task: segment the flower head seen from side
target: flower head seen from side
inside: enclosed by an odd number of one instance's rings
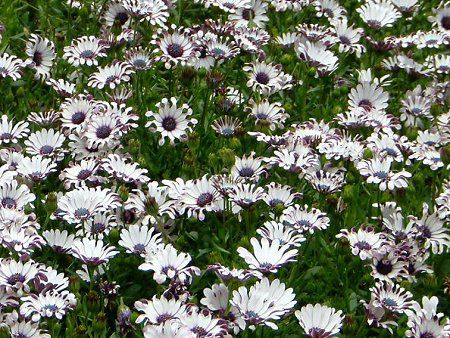
[[[77,189],[69,191],[58,200],[58,209],[56,212],[56,216],[61,217],[70,224],[79,223],[101,212],[105,212],[113,210],[120,206],[119,196],[108,189],[82,187]]]
[[[104,57],[107,55],[104,51],[105,47],[101,40],[100,40],[94,36],[84,36],[73,40],[70,46],[64,47],[64,53],[63,58],[67,60],[67,61],[74,66],[85,65],[90,66],[94,65],[97,66],[98,64],[97,57]]]
[[[0,57],[0,76],[4,78],[9,77],[13,79],[15,81],[21,78],[22,76],[22,69],[25,65],[23,61],[15,56],[16,55],[11,55],[7,53],[3,53]]]
[[[124,82],[129,82],[131,78],[130,74],[134,73],[132,66],[125,62],[120,62],[114,61],[111,65],[103,67],[99,67],[97,72],[94,72],[89,78],[88,86],[94,88],[103,89],[104,87],[108,87],[112,89],[116,88],[120,84]]]
[[[9,119],[7,115],[1,115],[0,132],[0,145],[5,144],[13,143],[17,143],[21,139],[27,136],[30,130],[29,128],[29,123],[24,121],[20,121],[15,124]]]
[[[295,315],[299,321],[300,325],[307,336],[315,338],[323,338],[333,336],[339,333],[342,327],[344,317],[341,310],[336,311],[336,309],[320,304],[311,305],[313,304],[308,304],[295,312]]]
[[[271,283],[267,278],[263,278],[248,289],[242,285],[239,289],[234,291],[230,303],[236,307],[237,313],[253,331],[256,325],[266,325],[275,330],[279,327],[273,322],[280,319],[293,308],[296,303],[294,299],[295,295],[292,288],[286,289],[286,285],[275,278]],[[245,328],[244,324],[241,329]]]
[[[146,112],[146,116],[153,119],[151,121],[147,122],[146,127],[161,134],[159,144],[163,145],[168,137],[171,144],[174,145],[176,139],[182,141],[186,141],[188,136],[187,132],[192,132],[198,121],[190,116],[193,114],[192,110],[186,103],[179,106],[176,97],[171,97],[170,100],[166,98],[162,99],[163,100],[155,105],[159,111],[155,113],[151,111]]]
[[[186,307],[181,301],[173,299],[168,300],[163,296],[159,298],[156,295],[150,300],[143,299],[139,301],[136,301],[134,305],[137,310],[141,313],[136,320],[136,323],[154,324],[157,325],[163,324],[167,321],[170,321],[178,319],[186,313]]]
[[[408,291],[398,285],[393,283],[389,281],[384,281],[380,282],[377,282],[375,286],[370,289],[374,297],[374,302],[372,303],[376,306],[379,306],[389,311],[400,313],[404,313],[409,310],[412,310],[416,303],[416,302],[412,300],[412,294]]]
[[[150,228],[145,225],[140,226],[137,224],[133,224],[127,229],[122,229],[120,236],[120,240],[118,244],[123,247],[128,251],[126,252],[137,254],[145,257],[147,254],[151,254],[157,251],[162,244],[161,235],[155,232],[155,228]]]
[[[385,241],[383,233],[376,233],[373,227],[367,226],[369,227],[360,227],[359,229],[353,228],[349,231],[346,229],[341,230],[341,233],[336,236],[338,238],[344,238],[348,240],[351,250],[353,255],[357,255],[363,260],[369,259],[373,257],[373,252],[377,250],[382,246]]]
[[[97,266],[107,262],[113,257],[119,253],[114,247],[110,246],[105,246],[102,240],[98,240],[86,238],[81,239],[76,239],[73,243],[71,251],[70,251],[73,256],[79,259],[84,263],[88,265]]]
[[[254,254],[252,254],[246,249],[240,246],[237,250],[238,254],[244,259],[251,269],[257,270],[263,273],[276,273],[280,267],[290,262],[294,262],[298,252],[297,248],[292,250],[290,244],[281,244],[279,240],[274,240],[270,242],[268,239],[263,237],[259,242],[256,238],[251,238],[250,241],[252,245]]]
[[[185,285],[185,283],[189,284],[194,275],[199,275],[200,271],[197,267],[189,266],[192,257],[186,253],[179,253],[172,245],[168,244],[159,248],[155,253],[148,254],[146,257],[146,262],[139,266],[139,270],[149,271],[149,270],[154,272],[153,279],[159,284],[164,283],[167,279],[172,280],[176,279]]]
[[[23,177],[33,182],[40,182],[46,179],[49,174],[56,171],[56,165],[51,159],[47,158],[46,159],[39,155],[30,158],[26,157],[18,164],[17,168],[17,172]]]
[[[292,86],[292,76],[283,72],[281,65],[274,65],[271,63],[268,64],[263,62],[254,62],[243,67],[243,70],[247,73],[248,77],[247,86],[250,87],[254,91],[266,96],[268,96],[276,92],[286,89],[290,89]]]
[[[293,227],[295,229],[301,233],[312,233],[317,230],[322,230],[328,228],[330,223],[330,219],[326,215],[326,214],[318,209],[314,208],[309,209],[308,205],[302,206],[296,204],[289,207],[284,210],[280,218],[281,222]]]
[[[27,43],[26,48],[26,54],[28,55],[28,59],[24,62],[28,67],[33,68],[36,72],[36,77],[40,78],[45,79],[50,76],[50,72],[53,65],[54,60],[56,56],[54,43],[47,39],[35,34],[31,34],[30,38]]]
[[[20,309],[20,314],[28,318],[29,316],[33,322],[37,322],[43,317],[51,318],[52,317],[61,320],[68,311],[74,309],[77,303],[76,296],[68,291],[63,291],[59,292],[54,290],[49,291],[38,295],[34,294],[21,298],[22,302]]]

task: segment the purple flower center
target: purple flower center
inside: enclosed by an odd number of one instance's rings
[[[258,73],[257,73],[255,78],[257,82],[264,85],[268,84],[270,80],[269,76],[266,73],[260,72]]]
[[[25,276],[19,273],[15,273],[7,278],[7,280],[8,284],[13,285],[15,285],[17,283],[23,283],[25,280]]]
[[[52,146],[48,145],[45,145],[41,147],[40,152],[41,155],[48,155],[52,153],[54,149]]]
[[[15,200],[13,198],[9,197],[4,197],[1,202],[3,207],[8,208],[15,208],[17,204]]]
[[[450,30],[450,17],[448,16],[444,16],[441,20],[441,24],[444,29],[449,30]]]
[[[42,64],[43,58],[42,53],[38,51],[35,51],[34,55],[33,56],[33,61],[35,65],[36,66],[40,66]]]
[[[71,119],[72,123],[77,124],[77,125],[83,123],[85,119],[85,113],[80,111],[81,112],[76,112],[72,115]]]
[[[180,44],[176,43],[172,43],[167,47],[167,51],[170,56],[174,58],[178,58],[182,56],[183,56],[184,49],[183,48]]]
[[[82,170],[78,173],[77,178],[81,180],[84,180],[91,176],[92,172],[91,170],[84,169]]]
[[[176,129],[177,124],[176,120],[172,117],[165,117],[162,122],[162,127],[167,131],[172,131]]]
[[[378,272],[383,275],[387,275],[391,272],[393,271],[393,267],[392,263],[388,260],[381,260],[377,263],[376,268],[377,272]]]
[[[105,126],[100,126],[96,131],[96,136],[101,139],[105,139],[109,137],[111,133],[112,129],[108,126],[104,125]]]
[[[95,57],[95,53],[91,50],[84,50],[84,51],[80,53],[80,56],[85,59],[93,59]]]
[[[211,203],[213,199],[213,195],[210,193],[202,193],[197,199],[197,204],[199,207],[203,207]]]

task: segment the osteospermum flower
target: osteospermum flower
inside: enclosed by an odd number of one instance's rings
[[[162,134],[158,144],[163,145],[167,137],[173,146],[175,139],[185,141],[187,138],[187,132],[192,132],[193,128],[198,122],[195,118],[191,118],[192,110],[187,104],[182,104],[179,108],[178,101],[174,96],[169,99],[165,98],[155,105],[158,109],[157,113],[150,111],[146,112],[146,116],[153,119],[153,120],[146,123],[146,127],[150,128],[150,130],[155,131]]]
[[[385,27],[391,27],[395,21],[401,17],[401,14],[394,5],[386,0],[382,0],[376,1],[371,0],[366,3],[356,10],[360,15],[363,21],[368,24],[371,28],[378,29]]]
[[[287,118],[289,118],[289,114],[285,113],[285,111],[280,102],[269,103],[268,100],[263,100],[260,102],[251,102],[253,106],[246,109],[250,112],[249,116],[256,119],[255,124],[268,127],[273,131],[277,128],[284,128],[284,124]]]
[[[196,267],[189,265],[191,261],[191,256],[186,253],[179,253],[172,245],[168,244],[160,248],[155,253],[151,253],[146,256],[146,262],[140,265],[139,269],[146,271],[154,271],[153,278],[158,284],[164,283],[167,279],[172,280],[179,280],[182,284],[190,283],[193,275],[199,275],[201,270]]]
[[[446,248],[450,247],[450,234],[449,230],[445,226],[445,221],[439,218],[439,215],[437,211],[430,213],[428,204],[424,203],[423,206],[423,215],[420,220],[416,217],[411,217],[412,224],[416,226],[417,231],[417,235],[424,243],[425,250],[431,248],[431,251],[435,254],[442,254]]]
[[[373,82],[362,82],[352,89],[349,95],[349,107],[354,108],[360,107],[369,112],[374,111],[384,111],[388,106],[389,93],[383,90],[380,86]]]
[[[33,155],[40,155],[44,157],[52,157],[59,161],[63,159],[64,157],[62,146],[65,140],[64,135],[59,132],[52,129],[42,129],[31,134],[25,142],[24,142],[27,147],[26,150],[28,154]]]
[[[246,5],[246,3],[240,3],[241,6],[234,11],[235,12],[229,15],[229,20],[235,23],[236,27],[246,27],[251,25],[249,24],[253,24],[260,28],[265,28],[265,24],[269,19],[267,15],[266,16],[268,4],[261,0],[251,0],[250,4]]]
[[[81,239],[76,239],[73,243],[70,252],[73,256],[79,259],[84,263],[90,265],[97,266],[107,262],[119,252],[115,250],[115,248],[111,246],[105,246],[102,240],[98,240],[92,239],[85,238]]]
[[[74,190],[70,191],[58,199],[58,208],[55,215],[62,218],[70,224],[79,223],[99,213],[113,210],[117,208],[120,204],[118,195],[108,189],[80,187]]]
[[[71,64],[74,66],[85,65],[90,66],[94,65],[97,66],[98,64],[97,57],[105,57],[107,53],[104,53],[105,45],[99,39],[94,36],[84,36],[73,40],[70,46],[64,47],[64,51],[63,58],[67,60]]]
[[[125,62],[120,62],[114,61],[111,65],[103,67],[99,67],[97,72],[95,72],[89,77],[88,86],[95,88],[102,89],[106,86],[113,90],[117,86],[123,82],[129,82],[131,78],[130,74],[134,73],[132,66]]]
[[[68,189],[73,185],[76,187],[85,186],[89,183],[93,183],[102,182],[101,177],[97,173],[100,167],[100,163],[94,160],[82,160],[78,162],[71,164],[67,167],[59,174],[59,178],[63,183],[65,188]]]
[[[336,235],[337,238],[346,238],[348,241],[353,255],[357,255],[363,260],[369,259],[373,257],[373,252],[378,250],[385,242],[383,233],[376,233],[374,227],[362,227],[358,229],[352,228],[349,232],[346,228],[341,230],[340,234]]]
[[[308,304],[295,312],[295,315],[299,321],[299,323],[307,336],[312,337],[326,337],[333,336],[339,333],[343,323],[344,317],[341,310],[336,311],[334,308],[319,304],[311,305],[313,304]]]
[[[50,76],[50,71],[53,65],[54,60],[56,56],[54,43],[47,39],[35,34],[31,34],[30,38],[27,43],[26,48],[26,53],[28,57],[24,64],[36,71],[36,77],[45,79]]]
[[[406,188],[408,185],[408,179],[413,175],[405,170],[400,171],[395,173],[391,171],[391,167],[393,160],[388,157],[381,158],[377,157],[370,160],[362,160],[357,164],[357,168],[362,176],[366,177],[367,182],[370,183],[378,184],[381,191],[385,191],[386,189],[393,190],[396,188]]]
[[[285,314],[291,310],[296,303],[294,299],[295,295],[292,288],[286,289],[285,284],[276,279],[271,282],[265,277],[261,281],[257,282],[248,289],[242,285],[238,290],[233,291],[233,296],[230,302],[236,309],[239,316],[244,320],[246,324],[249,324],[251,329],[255,329],[255,325],[266,325],[273,329],[279,328],[273,321],[281,319]],[[241,325],[241,329],[245,329],[245,324]]]
[[[188,62],[196,53],[195,49],[196,45],[189,33],[189,30],[182,27],[177,28],[176,26],[172,25],[172,32],[166,31],[160,31],[160,36],[155,36],[151,43],[157,46],[153,53],[158,54],[156,57],[156,61],[162,61],[167,69],[177,65],[186,65]]]
[[[235,163],[231,169],[231,175],[237,178],[241,178],[250,181],[259,181],[263,173],[265,173],[266,169],[265,165],[263,165],[261,157],[254,158],[256,152],[251,152],[249,156],[244,156],[240,158],[236,156],[235,159]]]
[[[307,232],[312,233],[316,230],[322,230],[328,228],[330,221],[326,214],[318,209],[314,208],[309,209],[307,204],[303,207],[297,204],[289,207],[284,210],[280,218],[280,221],[289,225],[295,228],[301,233],[305,233]]]
[[[412,300],[412,294],[408,291],[401,287],[397,284],[390,282],[382,281],[384,282],[378,282],[375,286],[370,289],[374,297],[373,305],[382,307],[387,310],[399,313],[404,313],[408,310],[412,310],[416,302]]]
[[[76,306],[77,302],[75,295],[67,291],[63,291],[59,292],[54,290],[51,290],[45,293],[33,294],[21,298],[22,302],[20,309],[20,314],[28,318],[29,316],[33,322],[37,322],[43,317],[51,318],[52,317],[61,320],[65,314]]]
[[[435,296],[429,298],[425,296],[422,299],[422,307],[416,306],[412,312],[408,314],[408,321],[407,325],[409,330],[405,332],[405,337],[445,337],[450,335],[450,322],[448,318],[444,318],[444,313],[437,313],[438,298]]]
[[[274,65],[271,63],[267,64],[262,62],[254,62],[243,67],[243,69],[248,75],[249,80],[247,82],[247,86],[251,88],[254,91],[267,96],[284,89],[290,89],[292,86],[292,76],[283,72],[281,65]]]
[[[328,50],[328,46],[321,41],[314,42],[307,40],[304,42],[300,41],[296,44],[295,49],[298,57],[317,69],[317,74],[322,77],[327,76],[336,70],[338,66],[338,59],[332,51]]]
[[[107,112],[104,112],[99,114],[91,115],[89,120],[86,122],[86,126],[83,131],[82,136],[86,141],[87,145],[91,148],[114,147],[119,143],[120,138],[123,134],[123,125],[118,117]]]
[[[266,203],[268,205],[273,208],[279,206],[287,207],[293,204],[296,199],[302,196],[300,193],[296,193],[292,192],[293,188],[290,186],[285,185],[285,186],[279,184],[274,182],[269,183],[266,187],[268,190],[263,199]]]
[[[234,136],[241,127],[242,125],[241,121],[239,119],[226,115],[220,117],[216,120],[213,123],[211,127],[214,130],[220,135],[226,137],[230,137]]]
[[[47,158],[38,155],[30,158],[28,157],[23,158],[21,162],[17,165],[17,172],[22,176],[33,182],[39,182],[43,180],[51,173],[56,171],[56,165],[51,159]]]
[[[139,301],[136,301],[134,305],[137,310],[142,313],[136,318],[136,323],[153,324],[159,325],[165,323],[166,321],[170,321],[178,319],[186,313],[186,307],[181,301],[173,299],[168,300],[163,296],[159,298],[155,295],[152,300],[148,300],[144,299]]]
[[[9,55],[8,53],[3,53],[0,57],[0,76],[4,78],[9,77],[13,79],[15,81],[22,77],[22,73],[21,71],[25,64],[22,60],[13,55]]]
[[[139,168],[139,164],[137,163],[130,162],[122,156],[115,154],[110,154],[107,158],[103,160],[102,165],[102,169],[106,171],[110,175],[120,181],[127,183],[131,183],[140,184],[149,182],[151,180],[146,175],[148,171],[145,169]]]
[[[270,242],[267,238],[263,238],[259,241],[255,238],[251,238],[250,242],[252,245],[254,254],[251,254],[247,249],[240,247],[237,250],[238,254],[244,259],[251,269],[257,270],[263,273],[276,273],[280,267],[290,262],[295,261],[294,256],[295,258],[299,250],[295,249],[291,249],[290,245],[286,244],[282,244],[277,239]]]
[[[36,199],[35,194],[31,193],[28,187],[24,184],[19,185],[19,184],[16,180],[12,180],[14,181],[6,182],[0,186],[0,208],[6,208],[13,209],[22,210],[28,205]]]
[[[0,144],[17,143],[21,139],[25,137],[30,131],[28,127],[29,123],[22,121],[18,122],[17,124],[13,124],[13,121],[9,120],[7,115],[1,115],[0,134]]]
[[[30,291],[29,283],[31,283],[37,274],[40,272],[41,268],[40,264],[32,261],[29,261],[25,263],[11,259],[0,259],[0,286],[5,287],[8,292],[22,290],[26,292]]]
[[[294,229],[279,222],[273,221],[267,221],[259,228],[255,231],[264,238],[268,239],[270,242],[277,241],[282,245],[286,245],[298,247],[307,239],[301,234],[300,234]]]
[[[140,226],[137,224],[132,224],[128,229],[124,229],[121,231],[119,245],[125,248],[127,252],[136,254],[144,256],[148,254],[151,254],[157,251],[162,243],[161,235],[155,232],[155,228],[150,228],[145,225]]]
[[[58,229],[54,230],[43,231],[42,235],[45,240],[50,247],[54,250],[59,253],[67,253],[72,249],[73,243],[75,239],[75,235],[69,234],[67,230],[62,231]]]

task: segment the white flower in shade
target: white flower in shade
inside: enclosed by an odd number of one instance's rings
[[[37,274],[41,271],[41,265],[33,261],[29,261],[25,263],[11,259],[0,259],[0,286],[5,287],[8,293],[15,292],[21,290],[28,292],[31,290],[28,284],[32,282]]]
[[[2,311],[2,313],[5,313],[6,308],[11,307],[16,308],[19,304],[18,300],[16,300],[16,296],[15,292],[9,293],[7,292],[7,288],[4,286],[0,286],[0,311]]]
[[[187,132],[191,132],[197,123],[198,121],[190,116],[193,114],[192,110],[186,103],[179,106],[176,97],[171,97],[170,100],[164,97],[159,103],[155,104],[158,110],[157,114],[149,110],[145,115],[153,120],[146,123],[146,127],[161,134],[159,144],[163,146],[164,142],[167,137],[173,146],[175,139],[186,141],[188,136]]]
[[[106,9],[102,16],[102,21],[105,25],[109,27],[118,26],[124,28],[128,28],[131,21],[131,17],[130,14],[124,7],[121,3],[112,2],[108,4]]]
[[[99,171],[100,164],[98,161],[92,160],[82,160],[75,163],[70,163],[69,166],[62,170],[59,176],[59,179],[64,182],[64,188],[69,189],[73,186],[77,187],[86,186],[87,184],[94,183],[92,184],[104,182],[104,179],[97,174],[98,169]]]
[[[378,85],[374,82],[362,82],[357,85],[356,88],[352,88],[349,95],[349,99],[348,103],[351,108],[355,109],[359,107],[364,108],[367,112],[378,111],[384,111],[388,106],[389,95],[388,92],[384,91],[382,87]]]
[[[363,304],[365,309],[365,313],[367,320],[367,322],[370,326],[383,328],[389,331],[389,333],[393,334],[392,326],[398,326],[397,321],[387,320],[390,315],[389,311],[377,305],[374,305],[374,296],[375,295],[371,294],[371,299],[369,303],[364,300],[359,301]]]
[[[69,234],[67,230],[60,231],[59,229],[53,230],[47,230],[42,233],[43,238],[46,240],[48,245],[54,250],[59,253],[66,253],[70,251],[73,245],[75,239],[75,235]]]
[[[31,68],[35,69],[37,78],[42,78],[44,79],[50,76],[50,71],[53,65],[54,60],[56,56],[54,43],[47,39],[32,33],[26,45],[26,53],[29,59],[25,60],[25,65]]]
[[[45,318],[55,318],[61,320],[67,311],[71,310],[76,307],[77,301],[75,295],[67,291],[58,292],[54,290],[43,293],[38,294],[40,295],[33,294],[21,298],[22,304],[20,307],[20,314],[27,318],[30,317],[33,322],[40,321],[42,317]]]
[[[366,227],[362,226],[360,229],[353,228],[349,231],[346,229],[342,229],[338,235],[335,236],[338,238],[344,238],[348,240],[351,250],[353,255],[358,255],[362,261],[373,257],[373,252],[381,248],[386,242],[384,233],[376,233],[374,227]]]
[[[15,56],[16,55],[11,55],[7,53],[3,53],[0,57],[0,76],[4,78],[9,77],[10,77],[15,81],[21,78],[22,74],[21,70],[25,65],[23,61]]]
[[[204,212],[218,211],[223,203],[223,199],[217,190],[213,185],[211,180],[209,180],[206,175],[199,179],[187,182],[180,197],[181,199],[181,213],[187,212],[188,217],[194,216],[202,221],[206,218]]]
[[[228,307],[229,293],[228,287],[224,284],[213,284],[211,288],[205,288],[203,291],[205,297],[200,300],[200,303],[205,306],[212,311],[217,311],[225,313]]]
[[[281,223],[274,221],[267,221],[256,231],[258,234],[272,242],[277,240],[282,245],[287,245],[296,247],[300,246],[302,242],[306,241],[306,238],[301,234],[300,234],[294,229]]]
[[[45,242],[43,238],[37,234],[36,229],[32,226],[28,227],[24,224],[17,223],[8,227],[1,232],[2,241],[2,245],[12,251],[14,251],[20,254],[31,254],[35,248],[41,248]]]
[[[286,113],[281,103],[277,102],[271,103],[266,99],[258,102],[251,101],[252,107],[248,107],[246,110],[250,112],[249,116],[256,119],[255,123],[262,126],[269,126],[270,130],[274,131],[277,127],[283,129],[285,121],[290,115]]]
[[[316,230],[322,230],[328,228],[330,224],[330,219],[326,217],[326,213],[323,212],[318,209],[314,208],[309,209],[308,205],[301,206],[297,204],[291,206],[284,210],[280,218],[281,222],[293,227],[301,233],[305,233],[307,232],[312,233]]]
[[[105,57],[107,53],[104,53],[105,46],[102,41],[94,36],[84,36],[79,38],[72,40],[71,45],[64,47],[64,51],[63,58],[67,60],[67,61],[74,66],[85,65],[90,66],[94,65],[97,66],[98,64],[97,57]]]
[[[56,270],[51,267],[43,267],[41,271],[37,274],[34,280],[34,284],[36,291],[43,293],[49,290],[54,290],[60,292],[68,288],[69,286],[69,278],[64,275],[64,273],[60,273]]]
[[[336,311],[336,309],[320,304],[311,305],[313,304],[308,304],[295,312],[295,315],[299,321],[299,323],[307,336],[315,338],[322,337],[330,337],[338,334],[342,327],[344,317],[341,310]]]
[[[47,333],[48,332],[39,328],[39,322],[35,323],[31,321],[27,321],[22,319],[19,319],[19,315],[15,309],[14,311],[6,316],[5,321],[10,333],[10,337],[15,338],[51,338],[51,335]]]
[[[53,88],[59,95],[65,98],[70,97],[75,93],[76,86],[75,84],[70,82],[63,79],[56,79],[50,78],[46,80],[46,84],[47,84]]]
[[[231,137],[235,135],[240,128],[242,128],[242,123],[238,118],[227,116],[229,115],[224,115],[215,120],[211,126],[212,129],[216,131],[216,133],[224,137]]]
[[[135,302],[134,305],[137,311],[141,313],[136,319],[136,323],[140,323],[149,324],[149,323],[158,325],[163,324],[167,321],[171,321],[179,318],[184,315],[186,311],[186,307],[181,301],[173,299],[168,300],[163,295],[159,298],[155,295],[150,301],[145,299]]]
[[[391,131],[387,132],[375,132],[367,138],[367,147],[372,150],[375,154],[375,156],[384,157],[390,158],[399,163],[403,162],[404,158],[402,151],[403,151],[409,148],[411,143],[409,142],[407,137],[398,135]]]
[[[250,329],[255,329],[255,325],[266,325],[275,330],[279,327],[273,322],[280,319],[291,310],[296,303],[295,299],[295,295],[292,288],[286,289],[286,285],[275,278],[271,283],[268,278],[263,278],[261,281],[257,282],[248,289],[242,285],[238,290],[233,291],[233,296],[230,302],[237,310],[238,315],[250,325]],[[245,324],[241,325],[241,329],[245,329]]]
[[[188,266],[191,261],[191,256],[186,253],[179,253],[172,245],[168,244],[156,251],[156,253],[151,253],[146,256],[146,262],[139,266],[139,270],[149,271],[149,270],[154,272],[153,279],[159,284],[163,284],[168,278],[169,280],[178,279],[182,284],[190,283],[193,275],[200,275],[200,269],[193,266]]]
[[[99,213],[88,219],[82,224],[77,223],[76,227],[80,228],[75,235],[79,236],[85,236],[91,238],[102,239],[109,234],[112,229],[118,225],[116,221],[116,215],[108,213],[102,212],[104,213]]]
[[[268,96],[276,92],[286,89],[290,89],[292,86],[292,76],[283,72],[281,65],[274,65],[256,61],[243,67],[243,71],[248,73],[248,77],[247,86],[251,88],[254,91],[266,96]]]
[[[450,322],[448,318],[444,318],[444,313],[437,313],[438,298],[435,296],[429,298],[425,296],[422,299],[422,308],[418,303],[413,311],[408,312],[408,320],[407,325],[409,330],[405,332],[405,337],[423,337],[438,338],[450,336]]]
[[[208,270],[214,271],[218,277],[225,281],[228,281],[232,279],[236,279],[242,282],[246,281],[253,278],[262,279],[263,275],[259,271],[246,269],[239,269],[233,268],[231,269],[217,262],[216,264],[208,266]]]
[[[270,242],[268,239],[263,237],[259,242],[256,238],[251,238],[250,242],[252,245],[254,254],[250,253],[247,249],[240,247],[237,249],[238,255],[244,259],[251,269],[257,270],[263,273],[275,273],[284,265],[290,262],[294,262],[298,252],[297,248],[292,250],[290,244],[281,244],[279,240],[274,240]]]
[[[312,41],[306,40],[304,41],[298,41],[295,46],[295,50],[298,57],[306,62],[311,66],[316,68],[318,75],[322,77],[327,76],[336,70],[338,66],[339,59],[332,51],[328,50],[328,45],[321,41]]]
[[[1,115],[0,134],[0,145],[2,144],[17,143],[21,139],[25,137],[30,131],[28,127],[30,123],[23,121],[21,121],[16,124],[13,124],[13,121],[9,120],[7,115]]]
[[[58,200],[58,210],[55,212],[56,216],[61,217],[70,224],[79,223],[101,212],[108,212],[115,209],[120,206],[120,200],[119,196],[108,189],[82,187],[68,192],[59,199]]]
[[[59,132],[52,129],[42,129],[33,133],[32,133],[24,143],[27,147],[26,152],[31,155],[40,155],[46,157],[54,157],[58,161],[64,159],[64,152],[62,147],[65,140],[64,135]]]
[[[159,29],[158,32],[160,36],[153,36],[151,43],[158,47],[154,50],[154,54],[160,54],[156,57],[156,61],[163,61],[167,70],[179,64],[185,66],[196,53],[196,45],[189,30],[182,27],[177,27],[172,24],[170,31]]]
[[[287,185],[282,185],[275,182],[270,182],[266,187],[268,191],[265,194],[263,198],[264,202],[269,206],[273,208],[279,206],[287,207],[293,204],[296,199],[302,196],[300,193],[292,192],[293,188]]]
[[[151,68],[153,61],[149,51],[146,50],[141,47],[134,47],[136,48],[129,49],[126,53],[125,58],[130,65],[133,66],[136,71],[138,71],[147,70]]]
[[[359,13],[362,20],[366,23],[372,28],[377,29],[384,27],[391,27],[395,21],[401,17],[401,13],[397,9],[390,1],[384,0],[370,0],[364,4],[355,11]]]
[[[268,9],[268,5],[265,1],[259,0],[252,0],[248,5],[246,0],[244,2],[240,2],[240,7],[235,10],[234,13],[229,14],[229,20],[235,23],[236,27],[247,27],[252,24],[264,29],[267,21],[269,21],[267,14]]]
[[[389,311],[392,311],[398,313],[404,313],[411,310],[415,307],[417,303],[412,300],[412,294],[408,291],[398,285],[393,283],[389,281],[384,281],[380,282],[377,282],[375,286],[369,289],[371,291],[374,298],[373,303],[374,306],[381,307]]]
[[[315,8],[317,17],[323,17],[327,18],[331,22],[341,19],[345,18],[347,14],[345,9],[341,6],[338,1],[334,0],[316,0],[311,3]]]
[[[243,208],[247,208],[253,205],[259,201],[263,199],[264,193],[264,189],[254,184],[241,183],[237,183],[233,190],[230,191],[229,196],[230,200],[235,204]]]
[[[416,217],[410,217],[413,224],[417,230],[417,235],[420,240],[424,241],[424,245],[425,249],[431,248],[431,251],[435,254],[441,254],[450,247],[450,233],[449,229],[445,226],[446,222],[438,217],[440,216],[437,211],[430,213],[428,204],[424,203],[423,206],[423,215],[420,220]]]
[[[102,169],[106,171],[110,175],[120,181],[127,183],[134,183],[138,184],[147,183],[151,180],[146,175],[148,171],[145,169],[139,168],[139,163],[131,162],[122,156],[115,154],[111,154],[102,161]]]
[[[315,168],[311,168],[309,172],[305,176],[306,180],[311,184],[314,189],[323,194],[332,194],[341,190],[345,183],[345,169],[339,168],[327,168],[324,170]]]
[[[393,190],[397,188],[406,188],[408,185],[408,180],[412,175],[408,171],[404,170],[395,173],[391,171],[391,166],[393,162],[393,159],[389,157],[377,157],[370,160],[362,160],[358,162],[356,166],[362,176],[366,177],[368,183],[378,184],[381,191],[389,190]]]
[[[103,67],[98,67],[98,71],[91,74],[90,78],[89,76],[88,86],[94,88],[102,89],[106,86],[113,90],[117,86],[123,82],[129,82],[134,71],[131,65],[126,62],[120,62],[114,61],[111,65]]]
[[[143,256],[149,255],[157,251],[162,244],[161,236],[159,233],[155,233],[155,228],[150,228],[145,225],[140,226],[137,224],[133,224],[127,229],[122,229],[120,236],[120,240],[118,244],[126,249],[127,252],[137,254]]]
[[[331,22],[333,26],[332,30],[336,36],[338,41],[338,49],[340,53],[348,52],[353,53],[358,57],[361,57],[361,54],[366,51],[366,47],[359,42],[364,32],[363,28],[354,28],[353,25],[349,26],[347,21],[348,20],[344,19]]]
[[[51,173],[56,171],[56,164],[49,158],[44,158],[39,155],[37,155],[30,158],[28,157],[24,157],[17,167],[17,172],[22,176],[31,181],[35,182],[39,182],[45,180],[47,176]]]
[[[115,248],[111,246],[105,246],[102,240],[99,240],[84,238],[82,239],[76,239],[73,243],[72,248],[70,252],[73,256],[79,259],[84,263],[88,265],[98,266],[106,262],[120,252],[115,250]]]
[[[251,152],[249,156],[244,155],[242,158],[235,156],[235,163],[231,169],[231,175],[237,178],[238,177],[251,181],[259,181],[262,174],[266,172],[266,166],[262,162],[262,157],[254,157],[256,152]]]
[[[185,315],[181,316],[180,320],[182,324],[198,337],[224,337],[228,330],[228,326],[226,321],[222,319],[218,318],[214,318],[211,314],[205,314],[199,310],[195,310],[191,312],[186,312]]]
[[[28,187],[23,184],[19,186],[18,182],[14,179],[13,181],[7,182],[0,186],[0,208],[8,208],[13,209],[22,210],[29,204],[35,200],[35,194],[31,193]]]

